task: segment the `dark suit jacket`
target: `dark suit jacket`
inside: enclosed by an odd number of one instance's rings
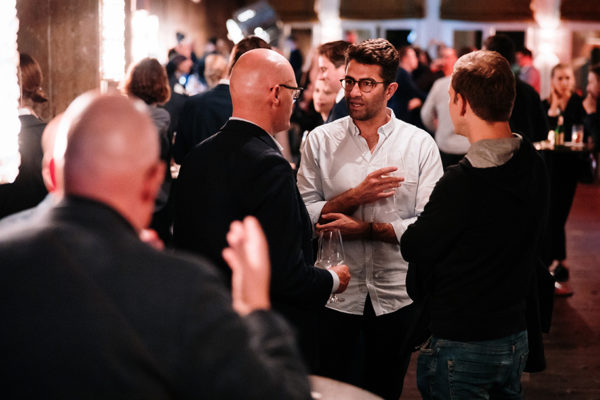
[[[21,122],[21,130],[19,134],[19,150],[21,158],[18,175],[13,183],[0,185],[0,218],[14,213],[23,210],[33,207],[43,200],[47,192],[41,173],[41,167],[43,154],[41,146],[41,137],[46,124],[32,115],[24,115],[19,117]]]
[[[533,87],[522,81],[517,76],[516,81],[516,97],[509,123],[512,131],[521,134],[531,142],[534,142],[546,139],[549,130],[547,118],[542,103],[538,94]]]
[[[217,132],[225,123],[232,114],[232,102],[228,84],[219,84],[212,89],[189,98],[185,103],[179,119],[178,131],[175,140],[173,151],[174,160],[180,165],[185,157],[194,146]]]
[[[282,156],[273,140],[264,130],[253,124],[238,120],[229,120],[220,132],[194,148],[185,160],[179,173],[174,232],[175,246],[207,256],[220,267],[225,274],[230,273],[221,256],[221,252],[226,244],[225,236],[231,222],[252,215],[256,216],[262,225],[268,241],[272,265],[271,292],[273,307],[284,314],[298,329],[303,350],[307,350],[306,338],[312,328],[311,324],[317,310],[325,304],[332,288],[333,280],[329,272],[314,267],[311,248],[312,226],[304,204],[297,189],[295,179],[290,165]]]
[[[398,84],[398,88],[392,97],[388,102],[388,107],[392,108],[396,117],[397,118],[409,123],[413,124],[415,123],[408,109],[408,103],[413,98],[419,98],[424,102],[426,98],[426,94],[417,87],[412,78],[409,72],[402,68],[398,68],[396,77],[396,81]]]
[[[217,275],[207,263],[156,251],[138,240],[137,235],[128,222],[112,209],[95,201],[79,198],[68,198],[28,227],[0,232],[0,314],[2,321],[0,339],[2,390],[5,398],[120,399],[204,398],[208,399],[273,398],[309,398],[308,384],[290,332],[282,321],[271,312],[255,312],[242,319],[230,307],[231,300]]]
[[[349,115],[348,110],[348,109],[345,97],[338,101],[340,102],[335,103],[325,123],[328,123],[344,117]]]

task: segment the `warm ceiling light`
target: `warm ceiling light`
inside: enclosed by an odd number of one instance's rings
[[[103,80],[119,81],[124,77],[125,69],[125,4],[124,0],[101,0],[101,7],[101,75]]]
[[[3,123],[3,127],[0,133],[0,183],[8,183],[14,181],[17,175],[20,162],[20,156],[18,146],[18,136],[21,126],[18,114],[20,91],[17,78],[17,69],[18,61],[17,42],[18,22],[16,10],[16,0],[1,0],[0,5],[0,86],[2,90],[2,96],[0,96],[0,119]]]

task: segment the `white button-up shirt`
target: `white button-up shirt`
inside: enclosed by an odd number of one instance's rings
[[[349,116],[315,128],[308,136],[302,152],[300,168],[298,174],[298,186],[311,218],[312,224],[316,224],[327,201],[351,188],[358,186],[370,172],[388,166],[398,166],[397,175],[405,178],[393,197],[360,206],[351,216],[364,221],[391,223],[398,240],[397,244],[368,240],[348,240],[344,241],[345,261],[351,271],[351,280],[345,292],[338,294],[338,298],[343,298],[344,302],[332,303],[327,307],[346,313],[363,315],[367,292],[370,296],[376,315],[390,313],[410,304],[405,282],[408,264],[402,257],[399,245],[401,236],[422,211],[436,183],[443,173],[439,152],[433,138],[423,130],[395,118],[392,109],[387,109],[391,116],[390,121],[378,129],[379,139],[372,153],[357,127]]]

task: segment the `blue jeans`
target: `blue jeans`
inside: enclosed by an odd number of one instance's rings
[[[421,349],[418,360],[417,373],[417,382],[419,390],[424,399],[521,399],[522,391],[520,379],[527,360],[528,350],[527,332],[523,331],[500,339],[472,342],[459,342],[431,337],[430,341]]]

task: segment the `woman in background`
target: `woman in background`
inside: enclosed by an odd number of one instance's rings
[[[546,262],[557,280],[556,295],[571,295],[572,291],[564,284],[569,278],[569,269],[566,264],[566,238],[565,227],[575,193],[579,176],[580,167],[582,160],[577,153],[557,150],[545,154],[551,185],[550,213],[548,227],[548,239],[545,245],[545,252]],[[551,92],[549,98],[543,101],[549,124],[551,130],[559,129],[564,132],[564,142],[571,142],[572,126],[584,124],[585,111],[582,104],[583,100],[574,90],[575,82],[573,70],[568,64],[558,64],[551,69]]]
[[[322,117],[323,121],[327,120],[328,115],[335,104],[336,96],[337,93],[331,90],[326,83],[322,80],[317,80],[315,86],[313,94],[313,104],[315,109]]]
[[[0,218],[37,205],[44,198],[47,193],[41,173],[42,156],[41,137],[46,124],[38,116],[35,110],[37,105],[46,102],[47,98],[42,88],[42,73],[38,62],[28,54],[21,53],[18,77],[21,93],[19,111],[19,117],[21,124],[21,128],[18,138],[20,155],[21,159],[18,174],[13,183],[0,185]]]
[[[159,107],[169,100],[171,93],[165,68],[155,58],[145,58],[130,67],[126,78],[122,85],[122,89],[127,96],[144,100],[158,133],[161,146],[161,160],[165,162],[166,167],[165,178],[156,199],[153,217],[150,227],[156,231],[166,245],[170,242],[171,235],[170,230],[172,219],[172,209],[169,197],[172,180],[170,173],[170,156],[172,137],[170,130],[170,115],[166,109]],[[135,156],[134,150],[131,156]]]

